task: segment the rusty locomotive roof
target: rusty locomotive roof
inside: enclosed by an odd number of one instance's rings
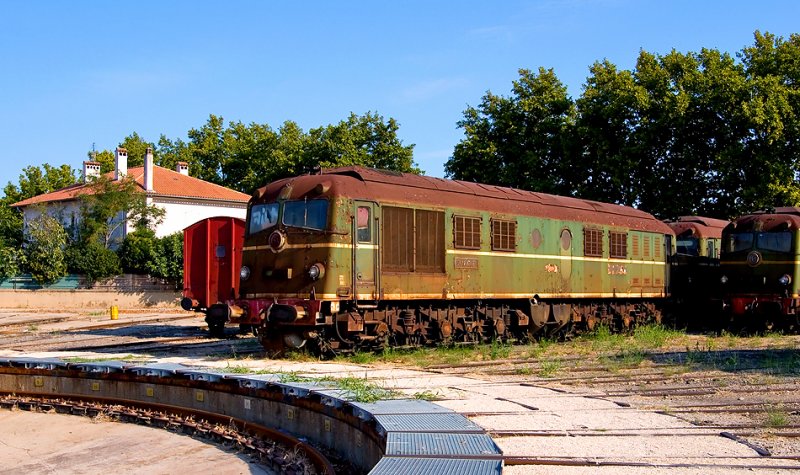
[[[679,236],[683,235],[701,238],[721,238],[722,231],[729,223],[729,221],[712,218],[696,216],[681,216],[675,221],[667,222],[667,225]]]
[[[312,198],[316,196],[343,195],[353,199],[373,200],[386,203],[485,211],[513,215],[531,216],[612,226],[669,234],[673,234],[669,226],[643,211],[631,207],[470,182],[423,176],[406,173],[352,166],[325,170],[316,175],[305,175],[279,180],[255,191],[254,198],[257,202],[268,202],[283,198],[288,199]]]
[[[800,208],[796,207],[779,207],[772,210],[758,212],[740,217],[735,220],[725,228],[725,233],[748,232],[766,232],[790,230],[796,230],[800,229]]]

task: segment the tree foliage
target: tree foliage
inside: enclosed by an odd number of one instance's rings
[[[19,177],[19,183],[15,185],[9,181],[3,190],[3,196],[0,200],[0,246],[21,247],[23,240],[23,221],[21,213],[10,206],[15,203],[45,193],[51,192],[75,184],[76,180],[75,171],[67,165],[55,166],[45,163],[41,167],[31,166],[25,167]]]
[[[664,218],[687,214],[729,218],[767,207],[800,204],[800,62],[800,35],[791,35],[788,40],[766,33],[755,32],[755,42],[735,56],[713,49],[684,53],[673,51],[663,56],[641,51],[633,70],[621,70],[607,60],[591,65],[581,96],[573,101],[551,70],[539,69],[538,75],[522,69],[508,98],[487,92],[478,107],[467,107],[459,124],[466,136],[456,147],[444,169],[452,177],[637,206]]]
[[[40,284],[44,285],[52,283],[66,275],[67,269],[64,251],[67,243],[67,233],[57,219],[42,212],[37,218],[28,223],[25,249],[27,268],[33,278]]]
[[[400,125],[393,119],[384,120],[379,114],[369,112],[361,117],[351,113],[347,119],[335,124],[312,129],[307,134],[294,121],[286,121],[276,130],[266,124],[231,122],[226,125],[222,117],[211,115],[204,126],[188,131],[188,142],[161,137],[155,155],[155,162],[172,169],[178,161],[188,162],[192,176],[247,193],[276,179],[309,172],[318,167],[330,167],[360,165],[393,170],[420,173],[413,161],[413,145],[403,145],[397,134]]]
[[[65,257],[68,271],[72,273],[84,274],[89,282],[93,283],[99,280],[106,279],[121,274],[120,260],[117,253],[105,247],[97,241],[90,241],[67,247],[65,253]]]
[[[118,229],[130,222],[137,228],[149,228],[163,220],[164,213],[163,209],[147,203],[145,194],[141,192],[136,182],[131,177],[127,176],[120,180],[113,180],[103,175],[87,186],[88,192],[80,196],[82,201],[79,240],[84,243],[99,243],[106,248],[116,247],[121,242],[121,238],[116,238],[119,234]]]

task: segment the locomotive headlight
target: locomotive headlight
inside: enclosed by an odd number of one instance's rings
[[[727,276],[723,275],[720,279],[720,282],[723,284],[727,284],[728,280],[729,280]]]
[[[311,266],[308,270],[309,277],[313,280],[317,280],[324,276],[325,271],[324,266],[320,263],[316,263]]]
[[[246,266],[242,266],[240,270],[240,280],[245,281],[250,277],[251,273],[250,269]]]
[[[786,274],[785,274],[779,278],[778,281],[780,284],[786,286],[790,284],[792,280],[790,275]]]

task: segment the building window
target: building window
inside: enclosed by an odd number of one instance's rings
[[[492,250],[507,251],[515,251],[516,247],[516,221],[500,220],[491,220],[492,234]]]
[[[603,232],[601,229],[589,228],[584,228],[584,255],[592,257],[602,257],[603,253]]]
[[[609,252],[610,258],[614,258],[623,259],[627,258],[627,234],[618,232],[609,232]]]
[[[481,218],[458,216],[454,216],[454,247],[464,249],[480,249],[481,241],[480,233],[481,231]]]

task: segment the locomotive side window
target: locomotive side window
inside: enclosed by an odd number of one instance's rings
[[[370,214],[370,207],[357,207],[357,241],[363,243],[368,243],[372,241],[371,237]]]
[[[614,258],[623,259],[627,258],[627,233],[613,232],[609,232],[609,244],[610,258]]]
[[[288,201],[284,204],[283,222],[285,225],[308,229],[319,230],[325,229],[327,223],[328,201],[323,199],[314,199],[316,200]]]
[[[278,219],[278,211],[279,207],[278,203],[270,203],[266,204],[260,204],[252,206],[250,213],[249,234],[254,234],[269,228],[275,225]]]
[[[754,239],[754,235],[751,233],[742,233],[740,234],[731,234],[729,238],[728,247],[728,252],[736,252],[751,249],[753,245]]]
[[[602,257],[603,253],[603,232],[601,229],[589,228],[584,228],[584,255],[592,257]]]
[[[560,238],[561,248],[565,251],[571,250],[572,240],[572,236],[571,232],[567,229],[563,229],[561,233]]]
[[[493,219],[491,220],[492,236],[492,250],[509,251],[516,251],[516,221],[500,220]]]
[[[480,249],[481,240],[480,238],[481,218],[458,216],[454,216],[454,247],[464,249]]]
[[[781,252],[789,252],[792,248],[792,233],[788,231],[781,232],[764,232],[756,234],[756,247],[761,250]]]

